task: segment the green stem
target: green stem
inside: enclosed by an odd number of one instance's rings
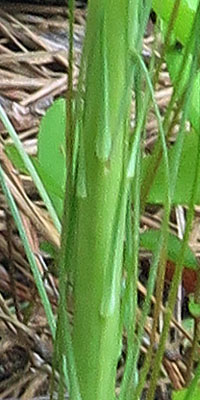
[[[121,101],[127,82],[127,75],[128,67],[127,54],[128,26],[131,22],[127,17],[127,11],[123,1],[117,2],[98,1],[89,2],[88,19],[88,41],[86,63],[86,86],[84,110],[84,121],[80,149],[83,153],[82,171],[86,178],[86,192],[84,197],[79,194],[78,201],[77,256],[75,267],[75,307],[73,341],[80,388],[83,400],[113,400],[115,396],[116,367],[120,348],[120,304],[122,267],[128,187],[125,168],[127,157],[128,145],[126,123],[124,117],[116,127],[116,119],[119,115]],[[130,99],[130,90],[128,86],[126,96]],[[127,116],[130,103],[129,101],[125,115]]]

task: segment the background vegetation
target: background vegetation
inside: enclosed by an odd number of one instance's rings
[[[2,106],[0,106],[1,119],[14,144],[4,146],[4,150],[16,168],[32,177],[57,232],[54,237],[40,246],[52,255],[59,281],[59,300],[56,312],[50,301],[18,206],[6,179],[5,167],[0,166],[0,180],[3,191],[21,237],[34,279],[46,314],[54,345],[53,367],[51,391],[56,390],[59,399],[63,399],[67,388],[71,400],[115,400],[143,399],[153,400],[163,374],[162,367],[171,359],[166,359],[167,344],[173,339],[177,348],[184,347],[183,338],[187,331],[173,314],[178,305],[177,295],[183,271],[183,284],[190,294],[188,308],[189,319],[193,326],[190,348],[185,357],[186,368],[182,391],[177,384],[172,393],[166,388],[166,395],[178,400],[196,399],[200,395],[199,382],[200,367],[198,356],[199,351],[200,283],[198,258],[191,249],[191,238],[200,200],[200,142],[199,138],[200,118],[200,46],[199,42],[200,22],[200,4],[199,0],[153,1],[90,1],[88,5],[87,25],[81,59],[78,86],[74,92],[73,75],[74,0],[69,3],[69,53],[68,86],[66,99],[59,99],[50,107],[41,123],[38,136],[38,157],[28,157]],[[169,101],[163,111],[156,102],[156,90],[164,61],[167,65],[173,87]],[[142,298],[139,293],[140,255],[141,248],[150,251],[149,261],[150,265]],[[155,19],[151,58],[149,62],[144,59],[143,40],[150,15]],[[161,221],[159,229],[147,229],[142,220],[145,210],[159,208]],[[148,150],[146,144],[148,138],[146,127],[150,112],[156,121],[156,136],[152,147]],[[170,232],[170,224],[181,208],[185,227],[178,229],[179,238]],[[171,285],[166,292],[165,280],[170,276]],[[146,340],[145,356],[140,356]],[[60,244],[56,240],[57,235],[61,235]],[[175,334],[170,328],[175,325]],[[119,378],[119,371],[122,364],[122,372]],[[58,370],[60,379],[55,378]]]

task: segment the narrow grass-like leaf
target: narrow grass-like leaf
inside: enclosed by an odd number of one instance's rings
[[[154,96],[153,86],[146,66],[141,56],[134,50],[133,51],[134,58],[137,57],[140,63],[146,79],[151,95],[154,108],[158,123],[161,138],[163,149],[164,160],[165,166],[165,176],[166,182],[169,182],[169,173],[168,156],[166,144],[165,139],[165,133],[164,133],[162,121],[159,109]],[[168,195],[169,196],[170,191],[169,193],[168,187],[165,191]],[[168,198],[168,202],[170,201]]]
[[[170,203],[169,178],[169,170],[167,150],[165,140],[165,136],[162,125],[161,118],[156,101],[155,103],[153,88],[148,72],[141,58],[135,50],[133,52],[133,60],[138,59],[147,81],[148,87],[153,103],[158,121],[161,136],[161,140],[165,157],[165,178],[164,182],[166,183],[165,190],[165,215],[162,232],[160,239],[157,244],[157,250],[155,254],[155,260],[150,271],[149,279],[147,289],[147,295],[144,302],[142,315],[141,319],[141,323],[138,328],[137,341],[133,346],[133,354],[132,361],[130,367],[132,366],[133,376],[136,376],[137,361],[138,361],[140,345],[142,338],[145,320],[149,311],[150,303],[150,299],[154,289],[156,274],[160,252],[162,248],[166,242],[167,238],[167,229],[166,231],[170,210]]]
[[[136,319],[137,311],[137,299],[138,301],[137,290],[138,275],[139,235],[140,211],[140,186],[141,182],[140,178],[141,170],[141,150],[139,147],[137,154],[136,166],[135,185],[136,186],[133,197],[134,205],[134,222],[132,227],[131,215],[130,211],[131,207],[131,203],[129,198],[129,210],[127,217],[128,226],[127,235],[127,246],[128,244],[127,252],[126,265],[127,269],[126,290],[124,301],[126,301],[125,307],[128,307],[128,319],[126,328],[127,330],[127,342],[128,346],[127,351],[127,356],[122,384],[121,383],[119,400],[127,399],[127,400],[132,398],[133,389],[136,385],[138,378],[138,372],[136,368],[132,368],[133,366],[134,348],[133,344],[135,339]],[[131,200],[132,196],[130,196]]]
[[[3,170],[0,165],[0,182],[7,201],[11,211],[17,227],[25,249],[27,257],[29,261],[32,272],[35,280],[36,286],[38,290],[47,318],[51,331],[53,338],[55,337],[55,319],[51,307],[42,279],[40,272],[39,272],[35,257],[30,247],[28,239],[17,207],[13,197],[9,189],[6,184]]]
[[[168,236],[167,227],[170,213],[171,201],[170,197],[169,174],[169,166],[168,159],[167,148],[165,140],[165,135],[162,124],[160,113],[157,105],[155,101],[153,88],[149,74],[147,69],[140,55],[139,56],[134,49],[133,54],[134,58],[137,57],[139,62],[144,73],[151,96],[157,119],[160,133],[160,138],[162,145],[165,163],[165,176],[164,180],[165,202],[164,206],[165,210],[160,239],[157,244],[157,248],[155,254],[155,260],[150,271],[147,289],[147,295],[143,306],[142,317],[141,316],[142,322],[138,330],[138,345],[141,343],[145,320],[149,311],[150,303],[150,298],[153,292],[155,281],[156,273],[158,265],[158,262],[162,249],[167,246],[167,242]],[[139,347],[135,344],[133,355],[133,360],[132,362],[134,374],[135,377],[137,363],[139,355]],[[134,399],[138,398],[139,394],[135,391]],[[141,388],[138,386],[138,390]],[[141,387],[142,390],[142,384]]]

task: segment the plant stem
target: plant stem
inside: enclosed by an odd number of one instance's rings
[[[98,1],[89,2],[86,65],[86,85],[84,111],[84,119],[80,150],[84,156],[81,170],[86,178],[86,191],[85,196],[78,196],[77,257],[75,267],[75,311],[73,337],[74,348],[81,393],[84,400],[113,400],[115,396],[116,367],[120,349],[120,303],[122,267],[128,188],[125,166],[127,158],[128,146],[126,123],[124,117],[119,118],[120,123],[116,126],[116,118],[120,117],[121,98],[124,94],[124,88],[128,88],[125,98],[130,99],[130,89],[127,85],[128,57],[128,26],[132,22],[128,14],[123,0],[117,2]],[[128,115],[130,101],[128,101],[124,116]]]

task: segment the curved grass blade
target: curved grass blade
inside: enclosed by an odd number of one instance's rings
[[[7,186],[3,170],[0,165],[0,182],[8,204],[10,208],[21,238],[23,243],[28,260],[30,264],[31,271],[32,271],[39,294],[43,305],[51,331],[53,338],[55,337],[55,330],[56,326],[55,323],[55,319],[52,310],[42,279],[40,272],[39,272],[35,257],[30,247],[28,239],[17,207],[14,199],[8,187]]]

